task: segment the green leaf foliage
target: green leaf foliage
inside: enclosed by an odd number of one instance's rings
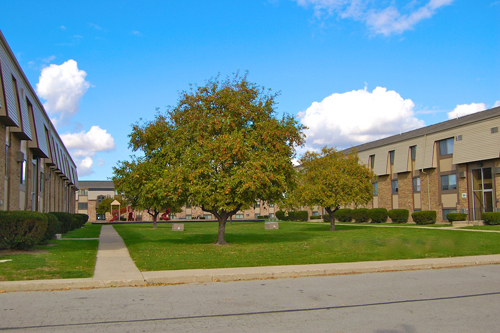
[[[369,210],[369,215],[372,223],[383,223],[387,221],[388,217],[388,212],[386,208],[374,208]]]
[[[298,184],[297,189],[293,195],[294,201],[302,205],[309,206],[323,206],[330,216],[331,230],[335,230],[335,222],[333,215],[340,207],[359,206],[366,204],[372,199],[373,195],[372,182],[374,178],[373,172],[364,165],[359,163],[358,157],[356,152],[352,151],[348,153],[339,152],[334,148],[329,148],[325,147],[319,152],[306,152],[300,160],[300,167],[298,167]]]
[[[434,224],[436,221],[437,216],[436,215],[436,211],[418,211],[420,212],[416,212],[412,213],[412,217],[415,223],[421,225],[430,224]]]
[[[500,212],[485,212],[481,214],[485,224],[490,225],[499,225],[500,223]]]
[[[388,215],[391,219],[393,223],[404,223],[408,222],[409,215],[409,211],[406,209],[393,209],[388,211]]]

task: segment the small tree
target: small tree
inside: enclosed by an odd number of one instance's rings
[[[155,121],[141,124],[137,123],[133,125],[133,132],[129,135],[130,139],[129,147],[134,151],[140,151],[145,155],[140,157],[131,156],[132,161],[119,161],[118,166],[113,168],[113,181],[116,189],[125,196],[133,208],[146,210],[153,219],[153,228],[157,228],[158,215],[168,208],[173,213],[180,212],[182,204],[187,200],[185,194],[180,185],[182,177],[164,157],[161,151],[166,142],[170,131],[170,127],[163,116],[158,115]]]
[[[275,95],[247,80],[247,74],[242,77],[237,74],[233,77],[220,82],[219,77],[209,80],[205,86],[193,88],[188,92],[182,92],[177,106],[171,108],[165,121],[171,125],[171,131],[166,138],[162,150],[163,157],[176,168],[177,175],[182,177],[182,190],[187,191],[190,202],[200,206],[203,211],[213,214],[219,222],[217,244],[225,244],[225,222],[241,209],[249,208],[258,200],[277,202],[282,198],[284,192],[291,189],[294,171],[291,160],[295,154],[295,146],[303,144],[304,138],[301,126],[294,117],[284,116],[280,119],[275,118]]]
[[[331,231],[335,231],[335,221],[334,214],[341,206],[360,205],[368,203],[373,197],[372,181],[374,177],[373,172],[363,165],[359,163],[357,154],[354,150],[348,153],[339,152],[334,148],[329,148],[325,147],[319,152],[306,152],[300,160],[300,165],[297,169],[298,184],[297,189],[293,194],[294,201],[307,206],[313,206],[318,205],[324,207],[330,217]]]

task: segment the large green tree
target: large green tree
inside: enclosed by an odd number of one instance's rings
[[[286,115],[276,119],[275,102],[276,95],[247,80],[247,75],[241,76],[237,74],[233,77],[222,80],[218,77],[208,80],[205,86],[193,87],[188,91],[182,92],[178,104],[168,110],[166,117],[158,116],[157,120],[164,121],[169,129],[161,147],[163,159],[175,167],[177,175],[182,178],[178,191],[186,193],[190,203],[201,207],[203,211],[213,214],[218,220],[218,231],[217,244],[226,244],[225,237],[226,221],[239,210],[249,208],[258,200],[277,202],[283,197],[283,193],[291,189],[294,171],[291,160],[295,155],[295,147],[304,143],[303,127],[293,117]],[[171,193],[172,189],[167,187],[162,191]]]
[[[340,207],[364,205],[372,199],[373,195],[373,189],[372,182],[374,178],[373,172],[364,165],[359,163],[357,153],[354,151],[347,153],[336,151],[336,148],[328,148],[324,147],[320,152],[306,152],[300,160],[300,165],[297,169],[298,187],[293,193],[294,202],[307,206],[314,206],[316,205],[324,207],[330,217],[331,231],[335,231],[335,221],[334,214]]]
[[[166,160],[161,152],[162,148],[166,144],[166,139],[170,132],[170,128],[163,115],[158,115],[154,121],[134,124],[130,139],[129,147],[135,152],[139,152],[141,157],[131,156],[131,161],[119,161],[118,166],[113,168],[113,181],[116,189],[125,196],[133,208],[145,210],[152,216],[154,228],[157,228],[156,222],[159,214],[167,209],[173,212],[179,212],[182,205],[186,200],[185,192],[180,187],[181,174],[175,171],[175,167]]]

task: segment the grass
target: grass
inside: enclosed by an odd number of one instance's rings
[[[396,226],[417,227],[430,227],[434,228],[447,227],[451,227],[452,225],[451,223],[443,224],[435,224],[419,225],[411,223],[365,223],[345,222],[336,222],[336,226],[339,223],[349,225],[349,224],[356,225],[361,225],[382,226]]]
[[[495,230],[500,231],[500,225],[483,225],[481,226],[475,226],[461,227],[464,229],[470,229],[487,230]]]
[[[217,223],[204,223],[186,223],[184,232],[171,231],[171,224],[160,224],[157,229],[152,229],[152,224],[130,225],[118,225],[114,226],[125,242],[134,261],[141,271],[170,270],[205,268],[244,267],[365,261],[492,254],[500,254],[500,233],[467,233],[450,230],[437,230],[417,228],[371,228],[354,226],[346,224],[337,226],[337,232],[328,232],[329,223],[307,223],[281,222],[279,230],[265,230],[262,222],[247,223],[243,222],[234,222],[226,227],[226,240],[230,245],[220,246],[214,245],[217,231]]]
[[[94,225],[91,223],[87,222],[82,228],[76,229],[67,233],[63,235],[63,238],[99,238],[99,237],[101,230],[102,225]]]
[[[0,260],[9,259],[13,261],[4,262],[0,262],[0,281],[36,280],[43,279],[89,278],[93,276],[98,245],[98,240],[54,240],[47,245],[41,246],[37,246],[32,250],[28,251],[4,250],[0,251]]]

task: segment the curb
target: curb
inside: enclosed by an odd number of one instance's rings
[[[96,280],[92,278],[80,279],[62,279],[0,282],[0,292],[61,290],[82,289],[147,286],[159,284],[178,284],[216,282],[225,282],[303,277],[343,275],[369,273],[438,269],[500,264],[500,255],[484,255],[480,256],[442,258],[417,259],[361,262],[305,265],[250,267],[237,268],[203,269],[142,272],[143,279],[128,279]]]

